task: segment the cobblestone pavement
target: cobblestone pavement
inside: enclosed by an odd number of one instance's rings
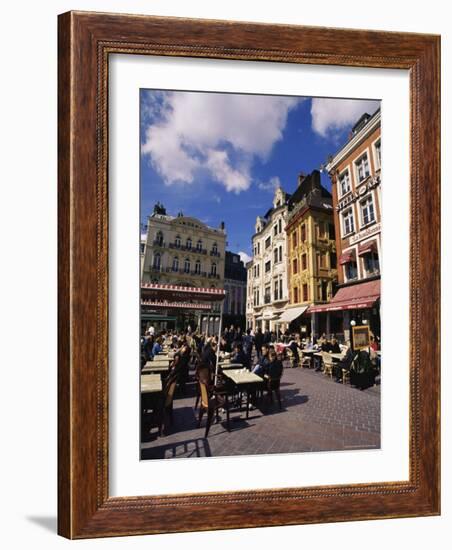
[[[194,408],[195,400],[194,384],[188,385],[185,396],[175,398],[173,420],[167,435],[157,437],[156,428],[143,430],[141,450],[142,459],[187,457],[244,455],[372,448],[380,448],[380,385],[362,391],[334,381],[320,372],[299,368],[285,368],[281,384],[282,408],[281,412],[276,401],[273,405],[265,397],[263,404],[250,412],[247,420],[243,409],[231,411],[231,431],[227,432],[225,413],[220,421],[212,424],[208,438],[204,439],[205,427],[205,415],[200,428],[197,428],[197,412]]]

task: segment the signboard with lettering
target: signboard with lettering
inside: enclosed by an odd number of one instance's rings
[[[349,244],[351,245],[380,232],[381,230],[381,224],[377,223],[368,228],[353,235],[349,238]]]
[[[368,192],[380,185],[381,180],[380,176],[376,176],[371,178],[366,182],[357,188],[357,190],[346,195],[343,199],[339,201],[336,207],[336,211],[340,211],[364,196]]]
[[[370,345],[370,330],[368,325],[363,325],[357,326],[352,327],[352,331],[353,349],[358,350],[368,348]]]

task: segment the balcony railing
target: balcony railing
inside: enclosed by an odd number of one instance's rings
[[[220,275],[215,273],[209,273],[208,276],[208,278],[220,279]]]
[[[154,239],[153,244],[154,246],[163,248],[165,247],[165,243],[161,240],[157,240],[159,239],[155,240]]]
[[[211,250],[210,252],[210,256],[220,257],[222,255],[217,251]]]
[[[200,248],[196,247],[183,245],[181,244],[179,245],[175,243],[169,243],[168,246],[171,249],[175,249],[177,250],[200,254],[207,255],[207,249]]]

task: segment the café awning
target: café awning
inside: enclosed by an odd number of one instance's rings
[[[301,306],[299,307],[291,308],[284,311],[278,321],[278,323],[289,323],[296,319],[304,313],[308,308],[308,306]]]
[[[141,283],[141,291],[142,299],[161,301],[178,302],[184,302],[188,300],[192,300],[208,302],[222,301],[225,297],[226,293],[224,289],[190,287],[175,285],[152,283]]]
[[[356,261],[355,258],[355,253],[354,249],[352,249],[342,253],[339,259],[339,264],[344,265],[351,262]]]
[[[362,309],[371,308],[380,297],[380,280],[365,282],[341,288],[338,291],[331,301],[327,304],[310,306],[308,313],[312,313],[347,310]]]
[[[210,310],[211,308],[210,304],[206,303],[198,303],[176,302],[165,301],[145,300],[141,300],[141,306],[153,309],[181,309],[204,310]]]
[[[375,240],[371,240],[363,244],[360,244],[358,248],[358,255],[361,256],[363,255],[377,250],[377,244]]]

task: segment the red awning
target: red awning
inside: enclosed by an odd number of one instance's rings
[[[371,308],[380,297],[380,280],[365,282],[341,288],[338,291],[330,303],[310,307],[307,313],[314,313],[332,311],[360,309]]]
[[[339,264],[343,265],[349,263],[353,261],[355,261],[355,253],[354,249],[350,250],[342,253],[339,259]]]
[[[358,255],[361,256],[367,253],[369,253],[377,250],[377,244],[375,240],[371,240],[363,244],[360,244],[358,248]]]
[[[211,308],[210,304],[196,303],[179,302],[159,301],[145,300],[141,300],[141,306],[150,308],[154,309],[158,308],[167,309],[181,309],[204,310],[210,310]]]
[[[143,299],[152,299],[158,302],[165,301],[175,302],[180,301],[194,300],[208,302],[220,301],[224,299],[226,293],[224,289],[187,287],[183,286],[175,285],[152,283],[141,283],[141,294]]]

